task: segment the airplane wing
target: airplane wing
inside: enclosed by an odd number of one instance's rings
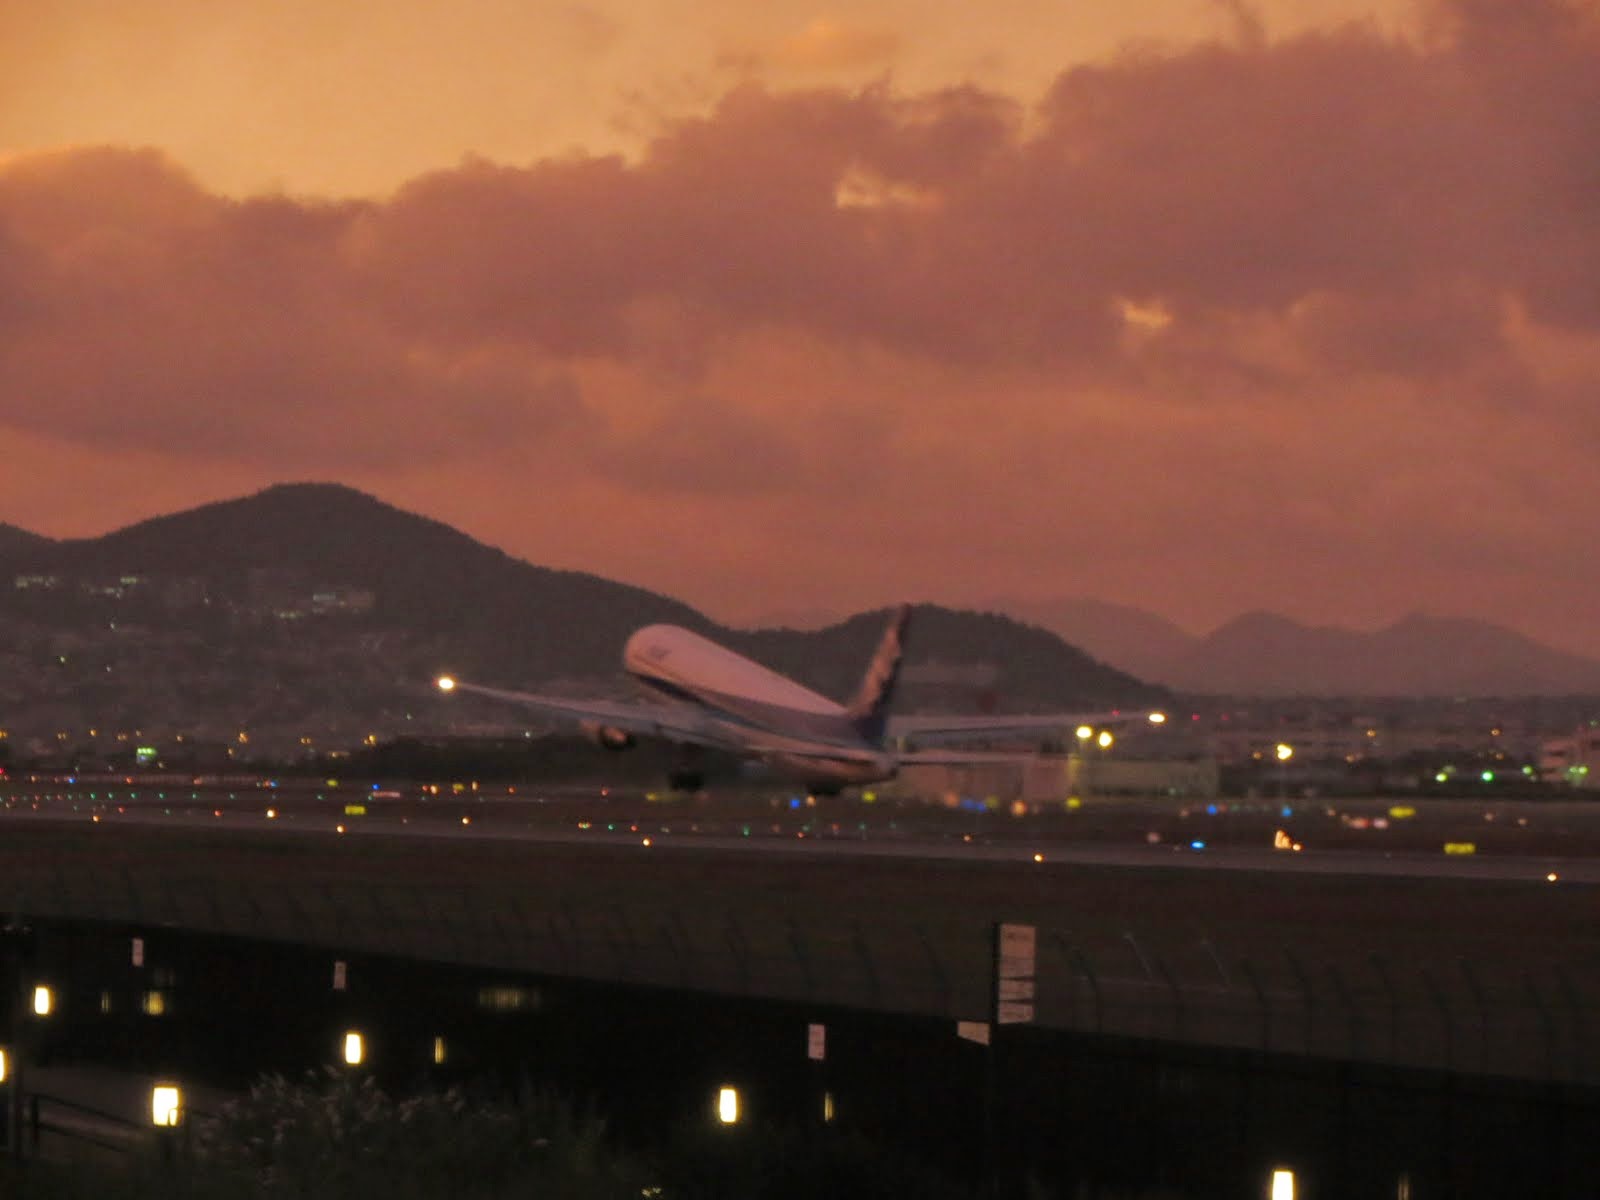
[[[1143,710],[1111,710],[1099,712],[1018,715],[982,715],[972,716],[916,715],[890,718],[887,733],[890,738],[907,738],[919,741],[983,740],[1013,736],[1058,734],[1068,737],[1081,725],[1097,729],[1141,720],[1160,725],[1166,720],[1164,714]]]
[[[687,707],[635,704],[601,700],[582,700],[488,687],[453,679],[439,681],[440,690],[480,695],[528,708],[548,717],[617,730],[631,735],[726,747],[729,743],[716,738],[703,717]]]
[[[578,699],[487,687],[448,677],[449,687],[442,678],[438,683],[441,691],[476,694],[524,707],[551,718],[593,728],[601,727],[639,737],[654,738],[757,756],[778,755],[807,756],[821,754],[831,759],[871,761],[874,755],[870,748],[827,744],[742,725],[733,731],[726,721],[687,706]]]

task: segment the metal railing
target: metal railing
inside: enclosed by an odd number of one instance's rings
[[[455,884],[324,882],[313,887],[143,873],[130,866],[71,877],[57,864],[31,879],[15,901],[41,917],[152,925],[325,947],[336,955],[369,954],[965,1020],[984,1020],[989,1010],[991,925],[979,920],[840,919],[836,913],[719,909],[704,903],[655,908],[635,904],[587,905]],[[1600,959],[1541,960],[1512,943],[1485,945],[1482,956],[1442,955],[1418,932],[1333,938],[1311,950],[1273,943],[1259,930],[1117,926],[1103,922],[1038,926],[1038,1022],[1045,1026],[1088,1033],[1580,1084],[1600,1084]]]

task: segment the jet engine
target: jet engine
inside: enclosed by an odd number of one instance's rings
[[[620,751],[632,748],[635,744],[635,737],[626,731],[595,722],[582,722],[581,729],[584,734],[602,748],[609,751]]]

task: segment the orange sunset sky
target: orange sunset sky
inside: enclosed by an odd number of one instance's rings
[[[1600,471],[1600,8],[1590,0],[858,0],[851,4],[580,0],[0,0],[0,520],[52,536],[80,536],[290,479],[343,481],[542,564],[592,571],[676,595],[727,621],[920,599],[956,604],[1082,594],[1148,608],[1199,632],[1251,608],[1369,629],[1415,610],[1495,619],[1561,647],[1600,656]]]

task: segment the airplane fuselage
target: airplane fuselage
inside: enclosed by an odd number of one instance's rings
[[[694,710],[707,735],[735,749],[759,736],[763,758],[775,767],[804,780],[838,786],[865,784],[892,778],[897,770],[895,757],[864,739],[844,707],[749,659],[685,629],[669,625],[651,625],[635,632],[624,647],[624,669],[650,695]]]

